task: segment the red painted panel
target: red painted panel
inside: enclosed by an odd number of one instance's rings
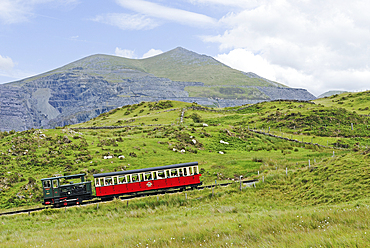
[[[152,190],[162,189],[174,187],[185,186],[195,184],[200,184],[200,178],[201,174],[196,175],[183,177],[178,177],[163,179],[152,180],[140,182],[112,185],[99,187],[95,187],[96,191],[96,196],[105,196],[130,193],[143,191]]]

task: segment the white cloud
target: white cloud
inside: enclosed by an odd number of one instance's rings
[[[137,57],[135,55],[135,51],[130,50],[126,49],[121,49],[117,47],[116,47],[115,51],[115,55],[118,56],[128,58],[133,58]]]
[[[74,6],[80,1],[76,0],[0,0],[0,21],[6,24],[11,24],[23,22],[28,21],[30,17],[37,16],[34,12],[35,6],[42,4],[51,3],[58,7],[63,5],[66,6]]]
[[[147,53],[144,54],[142,58],[144,59],[145,58],[152,57],[160,54],[164,52],[163,51],[154,49],[150,49]]]
[[[21,4],[20,1],[3,0],[1,1],[0,2],[0,20],[4,23],[9,24],[21,22],[26,21],[30,13],[29,14],[30,8],[30,6]]]
[[[11,79],[16,80],[27,77],[31,76],[33,74],[16,69],[16,64],[10,57],[2,56],[0,54],[0,75],[1,77],[5,77],[10,80]]]
[[[11,72],[15,64],[14,63],[11,58],[7,57],[2,57],[0,54],[0,71],[6,72],[9,73]]]
[[[231,51],[227,54],[226,53],[217,55],[215,58],[221,62],[235,69],[246,72],[253,72],[267,79],[284,84],[290,87],[307,89],[312,93],[317,96],[329,90],[344,90],[349,91],[370,89],[370,68],[357,70],[350,69],[344,70],[327,69],[311,73],[288,66],[283,66],[278,64],[274,64],[267,60],[260,54],[255,54],[245,49],[238,48]]]
[[[123,30],[147,30],[152,29],[158,26],[159,24],[158,22],[154,20],[143,15],[137,14],[134,15],[118,13],[110,13],[108,14],[100,15],[93,19],[93,21],[95,21],[110,25],[115,26]]]
[[[253,0],[187,0],[191,3],[194,4],[213,5],[233,6],[248,8],[252,8],[261,4],[261,1]]]
[[[115,55],[118,56],[133,59],[137,59],[137,57],[134,50],[124,49],[122,49],[118,47],[116,47],[115,51]],[[164,52],[163,51],[155,49],[151,49],[143,55],[142,58],[143,59],[155,56],[160,54]]]
[[[199,27],[206,27],[213,26],[217,24],[217,20],[205,15],[183,10],[164,6],[154,3],[146,1],[140,0],[116,0],[117,3],[123,7],[145,15],[157,18],[176,22],[187,25]]]
[[[308,88],[313,94],[319,94],[326,90],[339,88],[347,90],[364,89],[370,82],[369,62],[370,52],[370,17],[366,10],[370,9],[370,2],[355,0],[350,2],[342,0],[316,1],[273,0],[257,2],[256,8],[241,8],[239,12],[229,13],[219,21],[227,29],[223,34],[217,35],[204,36],[202,41],[218,43],[221,51],[232,51],[227,54],[218,55],[218,59],[226,61],[229,65],[238,63],[241,68],[243,64],[244,71],[253,71],[272,80],[276,80],[289,86]],[[217,0],[197,0],[197,2],[210,2],[217,3]],[[253,4],[254,0],[246,2]]]

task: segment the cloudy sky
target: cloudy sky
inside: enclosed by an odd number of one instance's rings
[[[363,0],[325,0],[176,0],[104,0],[0,0],[0,83],[6,83],[51,70],[89,55],[96,54],[108,54],[139,59],[156,55],[180,46],[197,53],[209,55],[232,67],[245,72],[253,72],[268,79],[277,81],[291,87],[306,88],[316,96],[328,90],[341,90],[356,91],[370,89],[370,17],[368,13],[370,2]]]

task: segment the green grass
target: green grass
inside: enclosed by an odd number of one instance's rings
[[[75,247],[147,247],[192,247],[196,246],[239,247],[362,247],[369,243],[369,225],[367,216],[369,212],[369,167],[370,159],[368,117],[356,114],[343,108],[322,104],[282,101],[261,103],[245,108],[230,108],[224,109],[202,108],[195,104],[167,101],[155,103],[142,103],[113,110],[85,123],[72,127],[128,126],[116,129],[72,129],[68,127],[51,130],[30,130],[22,132],[0,132],[0,206],[3,210],[39,206],[42,198],[40,178],[58,175],[66,175],[84,172],[91,181],[92,174],[197,161],[202,171],[202,180],[205,185],[237,181],[240,175],[247,179],[260,179],[255,188],[247,188],[240,192],[236,183],[229,187],[187,192],[187,200],[184,193],[130,200],[129,205],[116,199],[111,203],[89,206],[55,210],[47,210],[29,215],[21,215],[0,217],[0,247],[20,247],[45,245]],[[300,143],[256,133],[250,130],[254,128],[286,138],[329,146],[347,147],[345,150]],[[182,124],[179,117],[184,108],[185,113]],[[355,131],[347,127],[349,123],[355,123]],[[114,155],[113,159],[102,159],[107,154]],[[118,159],[118,155],[125,155],[125,160]]]
[[[361,132],[355,132],[360,137],[331,137],[318,132],[318,126],[307,131],[303,131],[317,121],[319,111],[327,108],[320,105],[292,102],[273,102],[258,104],[246,109],[228,111],[227,109],[214,111],[210,108],[195,110],[189,108],[198,106],[193,104],[169,101],[163,101],[156,103],[142,103],[113,110],[85,123],[75,125],[74,127],[129,126],[124,128],[114,129],[89,129],[73,130],[68,128],[51,130],[32,130],[15,133],[1,133],[0,152],[1,156],[0,181],[0,206],[4,208],[18,207],[29,205],[39,204],[41,197],[39,179],[52,176],[85,173],[91,181],[93,173],[97,173],[158,166],[193,161],[198,161],[204,171],[202,179],[205,184],[212,183],[216,180],[232,180],[241,176],[254,178],[259,172],[277,169],[298,168],[303,164],[307,164],[309,159],[318,162],[333,155],[331,146],[348,147],[348,149],[335,149],[335,155],[347,154],[351,151],[364,150],[369,143],[369,137]],[[270,133],[290,139],[330,146],[324,148],[257,134],[247,129],[255,127],[266,132],[270,126]],[[280,118],[274,126],[267,121],[277,111],[290,112],[289,118]],[[309,122],[297,123],[296,129],[292,128],[290,122],[297,111],[301,112]],[[346,118],[343,123],[350,121],[367,121],[366,117],[354,115],[353,120],[348,118],[349,114],[344,111],[340,118]],[[184,122],[180,124],[180,114],[185,109]],[[323,117],[331,116],[327,113],[335,113],[336,109],[324,112]],[[113,159],[102,159],[107,155],[114,155]],[[125,160],[118,159],[119,155],[125,155]],[[230,143],[222,145],[221,140]],[[185,153],[178,152],[184,149]],[[202,123],[207,123],[206,128]]]
[[[324,105],[328,107],[339,107],[344,108],[349,111],[354,111],[359,114],[366,115],[370,115],[370,109],[369,105],[370,97],[370,91],[365,91],[363,92],[356,93],[352,93],[346,92],[348,93],[337,94],[332,96],[319,99],[315,100],[316,103]]]
[[[115,200],[111,203],[70,208],[66,209],[46,210],[37,213],[0,217],[0,247],[21,247],[38,246],[69,247],[198,247],[287,247],[365,247],[369,242],[369,221],[367,217],[370,213],[368,201],[359,201],[334,205],[297,207],[293,202],[281,201],[279,192],[272,196],[262,195],[259,189],[246,189],[240,193],[235,187],[215,188],[213,196],[211,190],[188,192],[185,200],[185,193],[155,197],[148,197],[144,199],[130,200],[127,207],[126,201]]]

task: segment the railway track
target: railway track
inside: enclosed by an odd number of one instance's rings
[[[119,199],[123,200],[127,200],[137,198],[156,195],[163,194],[163,193],[170,194],[181,192],[179,189],[171,189],[173,190],[169,190],[162,192],[142,192],[141,194],[129,195],[119,197]],[[34,208],[30,209],[18,210],[0,213],[0,216],[11,215],[17,214],[26,213],[30,214],[32,212],[39,211],[50,208],[54,208],[56,207],[47,206],[43,206],[45,207]],[[86,205],[95,204],[103,202],[108,202],[114,200],[112,199],[95,199],[97,200],[93,200],[82,202],[81,205]],[[198,190],[209,188],[212,188],[216,186],[220,186],[224,187],[229,185],[233,183],[220,183],[222,184],[212,185],[198,186]],[[244,184],[251,185],[258,181],[259,180],[245,180],[241,182]],[[65,206],[65,208],[74,207],[78,206],[76,205],[72,205],[68,206]],[[193,189],[186,189],[183,191],[188,191]]]
[[[38,207],[40,208],[27,209],[23,210],[19,210],[7,212],[0,213],[0,216],[5,215],[10,215],[24,213],[29,213],[31,212],[43,210],[47,208],[48,207]]]

